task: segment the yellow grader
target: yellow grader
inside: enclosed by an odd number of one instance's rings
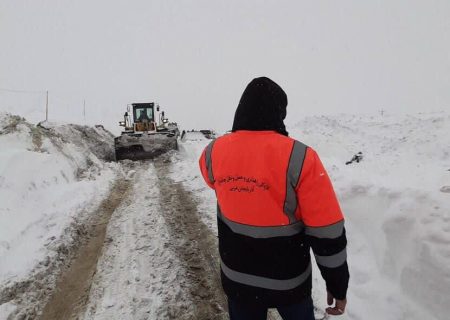
[[[116,160],[130,159],[131,160],[138,160],[151,159],[171,150],[177,149],[177,139],[179,135],[179,130],[177,124],[169,121],[165,116],[164,111],[160,112],[160,107],[155,102],[149,103],[134,103],[127,106],[127,111],[124,115],[124,121],[120,121],[119,125],[125,128],[120,135],[114,139]]]

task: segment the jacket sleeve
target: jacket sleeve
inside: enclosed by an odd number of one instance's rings
[[[207,164],[206,161],[206,154],[208,146],[203,151],[200,157],[199,162],[200,170],[203,178],[207,184],[210,188],[214,189],[214,185],[212,181],[210,181]]]
[[[310,244],[316,259],[317,264],[326,283],[327,289],[336,299],[342,299],[346,298],[349,278],[346,250],[347,241],[345,232],[344,219],[330,179],[317,154],[313,149],[308,148],[306,154],[302,171],[299,183],[297,187],[297,196],[299,200],[301,217],[305,225],[305,232],[307,240]]]

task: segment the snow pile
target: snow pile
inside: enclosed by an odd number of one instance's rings
[[[22,118],[1,112],[0,117],[0,301],[0,318],[14,309],[12,304],[8,302],[27,290],[27,278],[49,267],[60,254],[66,254],[72,239],[72,232],[84,232],[80,230],[73,230],[75,224],[94,208],[108,191],[110,182],[114,176],[114,165],[104,162],[113,156],[113,140],[111,134],[100,127],[92,128],[73,125],[59,125],[47,123],[37,126],[31,125]]]
[[[391,320],[448,319],[447,305],[450,301],[450,197],[450,142],[450,115],[446,113],[407,116],[382,115],[372,116],[338,115],[309,117],[288,128],[291,136],[313,147],[320,155],[332,179],[345,214],[349,244],[349,261],[351,276],[348,298],[349,302],[347,313],[340,319]],[[210,227],[215,229],[215,194],[205,186],[198,170],[198,157],[208,141],[190,141],[180,146],[180,153],[174,157],[173,179],[180,182],[197,194],[201,203],[199,209]],[[322,308],[326,307],[324,282],[315,268],[313,297],[317,306]],[[359,163],[345,164],[358,152],[363,152],[363,160]]]
[[[312,117],[300,122],[292,131],[293,136],[314,147],[322,158],[332,177],[347,220],[349,244],[349,261],[352,277],[349,297],[350,303],[348,318],[382,319],[415,319],[424,318],[447,319],[446,305],[450,300],[450,195],[441,191],[450,184],[450,118],[447,113],[404,116],[381,115],[369,117],[343,115],[335,117]],[[364,156],[362,162],[345,166],[345,162],[360,150]]]
[[[73,124],[69,124],[61,125],[57,123],[46,122],[42,122],[37,125],[42,128],[46,129],[59,138],[63,142],[72,144],[76,146],[81,150],[87,150],[89,154],[84,157],[88,159],[92,157],[92,161],[98,160],[111,161],[115,161],[114,148],[114,136],[101,125],[97,125],[94,127],[84,126]]]

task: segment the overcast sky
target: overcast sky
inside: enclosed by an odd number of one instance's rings
[[[86,99],[88,123],[103,123],[118,132],[117,124],[129,102],[157,101],[166,110],[166,114],[186,129],[213,127],[222,130],[230,128],[237,103],[246,85],[252,78],[263,75],[272,78],[284,88],[288,96],[288,123],[294,123],[307,114],[352,113],[376,112],[381,109],[393,112],[414,112],[450,109],[450,1],[417,0],[261,1],[220,1],[208,0],[196,1],[144,0],[140,1],[48,0],[0,0],[0,89],[50,91],[50,118],[64,118],[78,122],[82,121],[83,99]],[[0,110],[10,109],[25,116],[32,112],[41,114],[45,101],[43,94],[6,92],[0,90]]]

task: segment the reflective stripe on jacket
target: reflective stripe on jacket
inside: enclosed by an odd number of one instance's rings
[[[310,295],[311,281],[310,245],[313,249],[318,265],[330,291],[337,298],[345,297],[348,280],[348,272],[346,260],[346,241],[343,217],[330,180],[318,156],[314,150],[300,142],[272,131],[238,131],[213,140],[205,149],[200,159],[200,169],[207,184],[215,190],[218,203],[218,216],[219,248],[221,259],[222,282],[226,294],[240,300],[275,305],[294,303]]]

